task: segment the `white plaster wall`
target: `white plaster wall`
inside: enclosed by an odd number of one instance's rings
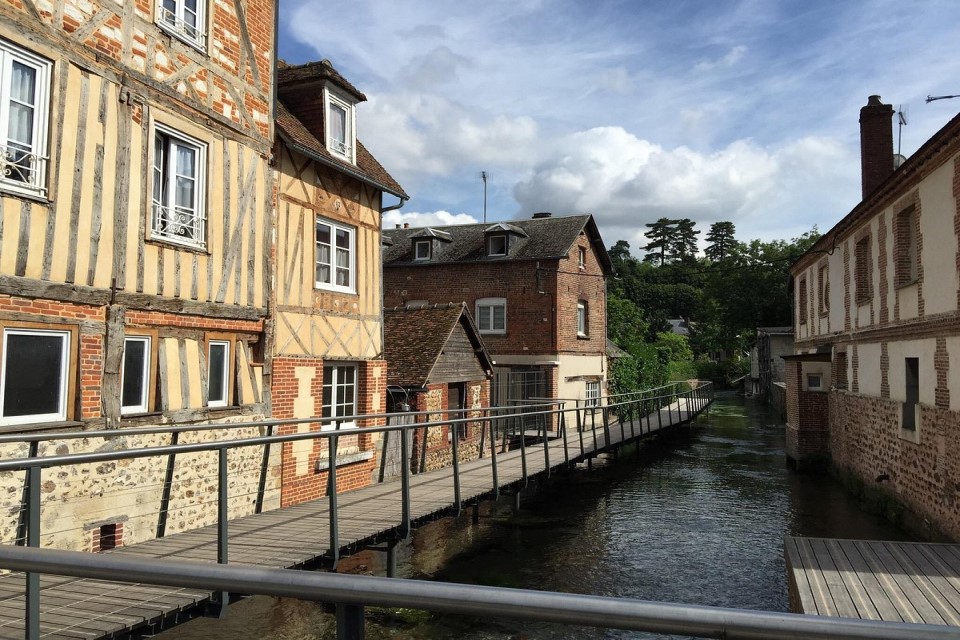
[[[924,302],[926,316],[957,310],[958,276],[956,263],[957,249],[957,235],[954,229],[953,217],[956,211],[956,200],[953,194],[953,161],[940,166],[920,184],[921,215],[920,219],[923,242]]]
[[[841,243],[834,248],[833,254],[829,256],[830,308],[829,312],[830,326],[835,330],[842,330],[844,325],[844,275],[843,252],[844,243]]]
[[[568,381],[566,378],[584,376],[601,376],[601,395],[607,395],[605,366],[604,357],[595,355],[588,356],[572,355],[561,355],[558,359],[560,363],[558,369],[558,394],[561,399],[585,399],[586,382],[582,380]]]
[[[881,388],[880,360],[881,350],[879,342],[872,344],[862,344],[857,347],[858,359],[858,377],[859,393],[866,395],[880,396]],[[852,359],[852,354],[848,354],[848,359]],[[852,377],[848,380],[852,383]]]
[[[890,389],[890,399],[902,402],[906,400],[906,393],[905,366],[904,359],[908,357],[915,357],[919,359],[919,383],[920,403],[931,406],[935,405],[935,391],[937,379],[934,363],[936,344],[935,338],[916,340],[907,340],[889,343],[888,347],[889,363],[888,381]],[[879,370],[879,359],[876,366]]]
[[[919,317],[919,285],[915,283],[911,285],[905,286],[895,290],[897,298],[893,298],[894,302],[899,301],[899,317],[900,321],[912,320]],[[893,317],[891,309],[891,318]],[[890,305],[892,310],[893,304]]]

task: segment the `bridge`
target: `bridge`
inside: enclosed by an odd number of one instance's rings
[[[590,461],[598,455],[690,422],[712,402],[712,385],[674,386],[601,399],[597,404],[552,402],[532,403],[505,410],[474,412],[464,417],[351,429],[272,435],[272,429],[284,421],[261,423],[271,435],[211,442],[181,443],[146,448],[36,457],[36,443],[44,439],[90,438],[98,432],[18,436],[31,443],[31,457],[0,462],[0,472],[24,473],[20,546],[40,547],[43,472],[80,464],[105,463],[215,451],[218,457],[216,502],[217,524],[164,536],[162,513],[156,539],[111,550],[105,556],[142,563],[193,561],[269,569],[335,567],[340,557],[371,545],[386,545],[389,567],[394,567],[393,547],[417,524],[443,515],[458,513],[465,507],[510,491],[516,497],[533,476],[548,476],[563,468]],[[146,636],[199,615],[222,615],[230,599],[230,591],[152,584],[145,581],[123,583],[29,571],[0,575],[0,639],[16,638],[87,639]],[[273,510],[262,510],[263,476],[258,489],[256,514],[230,519],[228,511],[230,476],[229,451],[243,447],[262,447],[326,439],[328,486],[325,498]],[[338,438],[376,434],[399,436],[398,478],[351,491],[338,490],[337,465]],[[412,474],[410,436],[414,431],[469,423],[480,427],[481,444],[478,458],[461,461],[457,437],[450,437],[450,466]],[[220,424],[178,429],[210,429],[242,426]],[[387,447],[382,448],[382,466],[386,466]]]

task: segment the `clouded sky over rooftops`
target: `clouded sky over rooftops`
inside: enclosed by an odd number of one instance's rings
[[[665,216],[693,218],[704,231],[714,220],[733,220],[740,240],[795,237],[815,225],[826,231],[860,200],[858,111],[872,93],[908,113],[901,152],[908,156],[960,110],[960,99],[924,103],[927,95],[960,94],[960,15],[952,1],[741,1],[673,0],[669,2],[494,0],[484,2],[336,0],[284,0],[281,5],[280,56],[293,63],[326,58],[369,98],[357,111],[359,138],[413,197],[402,210],[387,215],[385,223],[440,224],[483,219],[482,171],[488,171],[488,220],[515,219],[548,210],[558,215],[594,213],[607,246],[626,238],[634,248],[643,245],[644,224]]]

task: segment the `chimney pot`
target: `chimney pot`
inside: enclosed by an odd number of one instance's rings
[[[409,227],[409,223],[403,223],[403,229],[408,229]]]
[[[860,109],[862,199],[866,199],[894,170],[892,119],[894,112],[892,105],[882,103],[879,95],[873,95],[868,98],[868,104]]]
[[[396,229],[401,229],[401,225],[400,223],[396,223],[395,226]]]

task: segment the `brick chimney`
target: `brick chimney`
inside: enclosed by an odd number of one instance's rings
[[[894,171],[892,120],[894,112],[892,105],[882,103],[879,95],[869,96],[867,105],[861,108],[860,113],[862,189],[863,200]]]

